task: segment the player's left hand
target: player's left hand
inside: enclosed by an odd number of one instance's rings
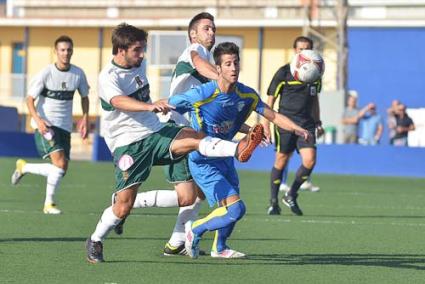
[[[308,130],[302,129],[300,130],[296,130],[294,131],[296,135],[297,135],[304,138],[304,140],[308,142],[312,140],[313,136],[312,135]]]
[[[264,135],[263,134],[262,140],[260,144],[260,147],[268,147],[271,143],[270,139],[269,139]]]
[[[161,112],[164,114],[166,114],[171,110],[175,109],[175,107],[169,104],[167,99],[160,99],[152,104],[152,112],[159,113],[157,112]]]
[[[86,139],[88,136],[88,128],[89,130],[88,123],[88,119],[85,115],[83,118],[78,121],[77,125],[77,129],[80,134],[80,135],[82,139]]]
[[[263,135],[262,140],[260,144],[261,147],[266,147],[270,145],[271,143],[270,125],[266,123],[263,123]]]

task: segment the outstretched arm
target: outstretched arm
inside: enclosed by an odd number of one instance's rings
[[[263,115],[265,118],[279,127],[288,131],[293,132],[297,135],[302,137],[307,140],[310,140],[312,136],[313,135],[306,130],[300,127],[287,117],[281,114],[274,111],[267,106],[264,107]]]
[[[264,131],[264,135],[267,141],[271,142],[271,140],[270,121],[267,118],[263,123]],[[268,96],[267,99],[267,105],[272,111],[273,109],[273,107],[276,100],[276,97],[274,96]]]
[[[167,112],[172,109],[174,109],[174,107],[170,105],[164,100],[160,100],[154,103],[146,103],[127,96],[115,96],[110,101],[113,107],[123,111],[134,112],[142,111],[161,112]]]

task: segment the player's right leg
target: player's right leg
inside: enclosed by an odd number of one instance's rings
[[[166,244],[164,248],[164,256],[181,255],[186,255],[187,253],[185,249],[185,224],[190,221],[194,221],[198,218],[198,214],[201,206],[201,204],[205,197],[201,190],[197,187],[195,183],[192,183],[190,191],[195,192],[197,196],[195,201],[192,205],[180,207],[179,212],[177,216],[175,225],[171,236],[169,240]],[[176,186],[176,191],[181,191],[186,189],[182,188],[180,184],[179,186]]]
[[[289,168],[289,163],[287,163],[283,170],[282,174],[281,183],[279,189],[280,192],[287,192],[290,188],[287,184],[288,180]]]
[[[275,127],[275,140],[276,148],[275,161],[271,172],[270,179],[270,206],[267,212],[270,215],[280,215],[281,210],[278,204],[279,202],[278,196],[280,187],[283,170],[287,167],[288,162],[296,146],[296,136],[292,133],[279,128]]]
[[[281,184],[281,180],[282,174],[285,168],[290,156],[288,154],[276,152],[274,165],[271,172],[270,179],[270,206],[267,212],[270,215],[280,215],[281,210],[278,204],[279,202],[278,196],[279,190]]]
[[[214,257],[221,257],[218,255],[227,255],[230,253],[225,250],[230,250],[225,243],[233,230],[234,224],[244,216],[246,210],[243,202],[237,194],[228,198],[229,202],[224,206],[219,207],[214,210],[207,216],[192,223],[194,224],[189,223],[187,230],[187,236],[185,246],[188,253],[191,258],[197,258],[199,254],[199,242],[203,234],[207,231],[212,231],[221,230],[222,234],[221,239],[221,244],[213,249],[211,255]],[[231,230],[226,230],[227,226],[231,226]]]
[[[68,166],[68,158],[64,150],[54,151],[54,152],[50,153],[50,156],[53,166],[48,175],[47,178],[46,192],[44,206],[43,210],[44,214],[62,214],[61,210],[56,206],[55,198],[54,198],[59,186],[62,179],[66,173]]]
[[[297,193],[301,185],[307,180],[311,173],[314,167],[316,159],[316,150],[313,146],[312,148],[306,147],[299,150],[301,157],[302,161],[302,165],[298,169],[295,176],[295,179],[290,189],[282,200],[285,205],[289,207],[294,214],[299,216],[303,214],[297,202],[298,193]]]
[[[251,128],[250,132],[238,143],[228,141],[213,137],[205,136],[205,134],[196,131],[190,128],[184,128],[176,137],[176,139],[171,146],[170,149],[173,155],[179,156],[184,155],[192,151],[198,150],[202,155],[210,157],[236,157],[239,161],[244,162],[248,161],[256,147],[260,144],[263,136],[263,128],[261,124],[258,124]]]
[[[208,202],[211,207],[217,204],[220,206],[214,210],[206,217],[195,221],[193,225],[187,226],[187,236],[185,246],[188,253],[192,258],[196,258],[199,253],[199,240],[206,231],[211,231],[220,230],[220,238],[212,250],[212,255],[219,254],[230,248],[226,247],[226,241],[234,228],[226,229],[245,215],[245,205],[239,197],[239,182],[236,170],[231,159],[228,159],[220,161],[199,163],[189,160],[190,169],[195,180],[199,185],[204,193]]]
[[[26,161],[22,159],[18,159],[16,162],[16,167],[11,177],[11,184],[13,185],[17,185],[23,176],[25,175],[24,168],[27,163]]]
[[[128,216],[133,206],[134,201],[136,197],[137,191],[140,184],[136,184],[118,192],[115,197],[115,203],[111,206],[105,209],[97,225],[95,230],[91,236],[86,240],[87,260],[91,263],[98,263],[104,261],[103,250],[103,242],[109,233],[118,224]]]
[[[18,160],[16,168],[11,179],[12,184],[16,185],[22,177],[24,175],[28,173],[40,175],[47,177],[46,194],[45,202],[43,210],[44,214],[60,214],[61,212],[56,206],[54,199],[54,195],[56,190],[59,185],[61,180],[66,172],[69,157],[70,141],[70,134],[66,131],[52,126],[53,137],[43,137],[37,130],[34,135],[35,141],[38,152],[44,159],[50,157],[53,164],[47,163],[28,163],[23,160]]]
[[[113,154],[115,173],[115,187],[117,192],[114,198],[114,204],[105,209],[99,221],[93,234],[88,239],[86,243],[87,255],[87,260],[92,263],[95,263],[104,261],[103,254],[103,242],[107,235],[123,220],[128,216],[136,199],[138,187],[149,177],[154,160],[154,153],[156,142],[147,139],[146,139],[127,145],[116,148]]]

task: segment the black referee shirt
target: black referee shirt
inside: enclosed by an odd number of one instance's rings
[[[269,86],[267,93],[269,96],[280,97],[279,102],[279,113],[280,113],[288,117],[302,127],[314,127],[314,120],[312,116],[312,109],[314,97],[321,91],[321,81],[320,79],[312,83],[305,83],[295,80],[290,71],[290,65],[286,64],[277,70]]]

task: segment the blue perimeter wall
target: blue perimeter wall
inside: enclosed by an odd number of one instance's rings
[[[378,111],[386,121],[386,110],[390,105],[392,100],[398,99],[409,108],[416,108],[425,107],[425,81],[424,77],[425,55],[423,51],[425,44],[425,28],[349,28],[348,32],[349,50],[349,70],[348,83],[349,89],[353,89],[359,91],[359,106],[363,106],[369,102],[373,102],[377,104]],[[388,129],[385,124],[385,129],[381,143],[388,144]]]
[[[416,148],[385,146],[337,145],[324,145],[318,145],[318,151],[317,164],[315,168],[315,173],[344,174],[364,175],[379,176],[394,176],[417,177],[425,178],[425,148]],[[33,134],[29,134],[16,132],[0,132],[0,156],[13,157],[39,157],[34,142]],[[237,163],[237,168],[241,169],[259,171],[270,171],[274,161],[274,147],[270,146],[265,148],[259,147],[253,155],[251,159],[248,163]],[[92,161],[111,161],[112,157],[103,138],[99,136],[95,136],[93,146],[93,150]],[[290,171],[296,171],[300,164],[300,160],[299,155],[295,154],[290,162]]]
[[[4,131],[0,131],[0,157],[39,157],[36,147],[33,134],[24,133],[20,132]]]
[[[416,148],[385,146],[337,145],[326,145],[322,144],[318,145],[317,156],[317,162],[313,173],[338,174],[357,175],[380,176],[420,177],[425,178],[425,148]],[[237,163],[238,169],[252,170],[271,171],[274,161],[275,152],[273,146],[257,149],[248,163]],[[289,170],[295,172],[302,163],[298,154],[294,153],[289,165]]]
[[[318,145],[317,163],[314,172],[318,173],[379,176],[391,176],[420,177],[425,178],[425,148],[416,148],[385,146],[337,145]],[[268,147],[259,147],[255,152],[248,163],[235,163],[238,169],[258,171],[270,171],[273,165],[275,154],[273,145]],[[98,136],[93,144],[97,146],[93,152],[93,160],[104,161],[111,161],[111,156],[103,138]],[[294,154],[290,162],[290,171],[296,171],[301,162],[298,154]]]

